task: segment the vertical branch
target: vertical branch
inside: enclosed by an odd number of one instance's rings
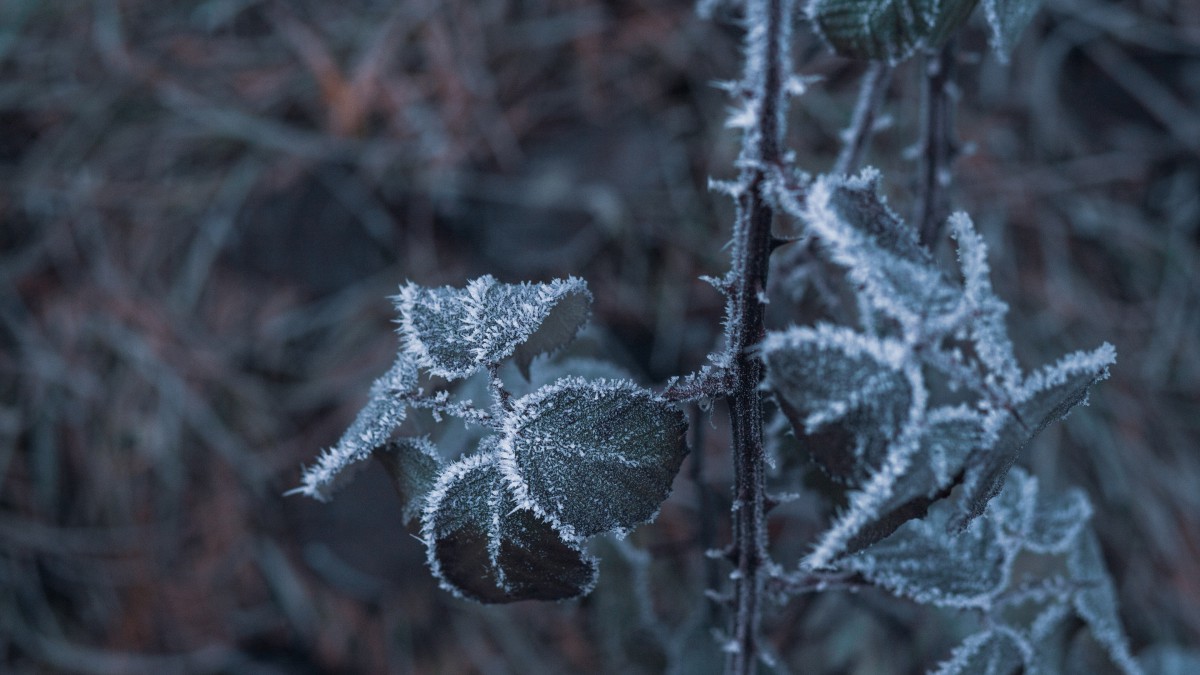
[[[919,183],[914,225],[918,228],[921,242],[932,248],[940,236],[944,219],[945,205],[944,188],[949,185],[951,166],[957,153],[954,137],[953,109],[955,96],[953,90],[954,68],[957,54],[956,40],[951,39],[937,54],[926,56],[926,69],[922,91],[922,124],[919,145],[920,154]]]
[[[705,589],[717,589],[719,584],[719,574],[718,561],[707,554],[713,549],[716,538],[716,515],[710,490],[705,481],[704,425],[703,420],[704,413],[700,411],[696,405],[690,405],[689,410],[689,427],[692,431],[691,448],[691,467],[689,476],[696,490],[697,511],[699,522],[697,537],[700,550],[705,553],[703,562],[705,585]],[[711,619],[712,611],[710,603],[705,603],[706,613]]]
[[[764,366],[752,350],[765,337],[765,297],[774,210],[768,198],[768,170],[781,164],[781,146],[787,102],[786,83],[791,76],[789,42],[793,0],[753,0],[748,7],[744,76],[741,85],[747,122],[739,162],[737,217],[733,230],[731,284],[726,313],[728,360],[732,384],[728,402],[731,419],[735,477],[733,511],[734,605],[730,640],[725,647],[728,654],[727,672],[739,675],[755,672],[760,653],[758,638],[762,608],[763,572],[767,561],[764,499],[765,481],[761,387]]]
[[[834,174],[847,174],[853,172],[857,167],[874,131],[876,116],[891,78],[892,67],[886,61],[873,61],[864,76],[850,126],[843,133],[843,146],[833,168]]]

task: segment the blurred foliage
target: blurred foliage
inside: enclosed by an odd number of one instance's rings
[[[593,344],[650,383],[698,367],[720,333],[721,297],[696,277],[724,272],[730,207],[703,187],[708,176],[729,177],[737,139],[723,128],[725,96],[709,84],[737,73],[737,29],[696,19],[691,3],[661,0],[402,0],[5,1],[0,7],[0,666],[6,672],[585,672],[661,664],[665,654],[708,644],[695,619],[699,590],[723,571],[699,553],[727,534],[698,527],[700,512],[726,513],[730,479],[724,414],[697,413],[698,444],[658,521],[631,539],[649,555],[640,577],[647,611],[669,629],[664,636],[630,636],[611,588],[575,604],[476,608],[438,591],[383,471],[374,467],[330,507],[279,495],[298,482],[300,464],[337,439],[396,350],[389,296],[405,278],[432,286],[492,273],[504,281],[580,275],[596,294]],[[1050,487],[1081,484],[1095,501],[1097,528],[1135,651],[1155,643],[1200,644],[1200,165],[1200,6],[1190,0],[1050,0],[1005,65],[996,63],[977,15],[963,34],[958,133],[973,151],[957,162],[950,202],[972,213],[991,249],[997,291],[1014,305],[1009,324],[1022,362],[1041,363],[1075,346],[1115,342],[1121,359],[1086,410],[1047,432],[1022,460]],[[970,627],[875,593],[826,593],[781,607],[767,622],[774,650],[803,672],[906,673],[935,664]],[[831,164],[864,67],[832,55],[804,28],[796,31],[799,70],[825,78],[795,103],[789,140],[803,167],[821,171]],[[891,78],[882,130],[866,158],[887,175],[895,208],[908,209],[919,82],[912,62]],[[794,564],[828,515],[811,493],[778,509],[771,526],[781,564]],[[778,317],[793,303],[781,287]],[[779,471],[804,468],[784,455]]]

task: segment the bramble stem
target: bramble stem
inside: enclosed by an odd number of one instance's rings
[[[753,121],[745,131],[739,164],[737,212],[732,241],[732,286],[726,309],[731,390],[727,399],[731,420],[735,472],[732,551],[736,566],[734,573],[734,608],[726,672],[737,675],[746,675],[755,672],[760,653],[758,642],[766,561],[765,480],[761,386],[764,364],[751,350],[765,337],[765,295],[774,211],[767,197],[770,189],[768,171],[781,163],[781,142],[787,103],[785,86],[790,75],[789,28],[792,0],[756,0],[748,6],[745,66],[742,90]]]
[[[951,39],[938,53],[926,55],[926,68],[922,89],[922,124],[919,144],[920,158],[918,197],[914,222],[922,243],[931,248],[940,237],[946,211],[944,189],[949,183],[951,165],[957,153],[954,137],[954,105],[953,84],[957,51],[955,39]]]
[[[843,146],[833,168],[833,174],[848,174],[854,171],[857,167],[874,131],[877,114],[891,79],[892,67],[884,61],[872,62],[864,76],[850,126],[843,133]]]

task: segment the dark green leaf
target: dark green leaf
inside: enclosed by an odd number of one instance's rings
[[[425,497],[433,487],[442,468],[442,459],[436,448],[427,437],[409,437],[391,440],[375,451],[374,455],[381,463],[392,479],[402,502],[403,516],[406,523],[418,518],[423,510]]]
[[[908,381],[899,367],[904,357],[904,347],[898,343],[864,335],[849,329],[822,324],[813,328],[801,327],[769,334],[762,346],[762,354],[767,367],[768,381],[776,393],[781,407],[816,462],[835,480],[847,484],[860,482],[879,461],[907,415],[910,394]]]
[[[404,285],[395,299],[400,316],[400,330],[403,340],[402,350],[417,364],[432,374],[449,379],[467,377],[483,367],[498,363],[511,355],[526,376],[530,361],[538,354],[553,351],[572,339],[587,319],[591,298],[584,282],[576,277],[544,284],[504,284],[487,275],[471,282],[463,289],[447,287],[429,289],[412,284]]]
[[[966,19],[976,5],[977,0],[815,0],[809,4],[808,14],[823,38],[837,54],[854,58],[888,61],[894,63],[904,59],[920,48],[935,48],[943,44]]]
[[[996,411],[994,424],[998,423],[995,443],[990,450],[977,453],[969,460],[958,504],[958,512],[950,521],[950,526],[957,530],[963,528],[985,510],[989,501],[1003,489],[1005,477],[1024,448],[1048,425],[1063,418],[1077,405],[1086,401],[1090,385],[1107,377],[1109,366],[1115,362],[1115,349],[1106,344],[1091,353],[1077,352],[1063,358],[1058,362],[1031,375],[1015,393],[1012,410]]]
[[[615,529],[629,529],[652,518],[667,495],[687,450],[685,442],[686,420],[680,409],[630,382],[565,378],[518,400],[505,428],[501,449],[502,465],[523,506],[531,507],[570,535],[584,537]]]
[[[577,544],[564,538],[558,530],[529,510],[520,508],[498,466],[496,455],[485,450],[454,463],[444,470],[428,497],[422,519],[422,534],[428,550],[428,564],[444,588],[458,596],[484,603],[505,603],[523,600],[560,600],[586,594],[594,584],[597,572],[595,561],[584,553]]]

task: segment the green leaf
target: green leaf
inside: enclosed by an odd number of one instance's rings
[[[450,379],[465,378],[482,368],[512,357],[524,375],[528,376],[528,365],[536,355],[554,350],[571,340],[588,318],[591,296],[582,280],[573,277],[544,284],[503,284],[488,275],[470,282],[464,289],[446,287],[430,289],[407,283],[394,298],[400,316],[400,333],[403,339],[402,350],[418,365],[434,375]]]
[[[800,327],[768,334],[760,350],[767,367],[767,379],[776,394],[781,407],[817,463],[835,480],[848,485],[861,481],[880,460],[906,417],[910,399],[909,382],[900,368],[906,349],[898,342],[871,337],[846,328],[819,323],[816,327]]]
[[[894,63],[906,58],[919,48],[935,48],[941,46],[968,17],[978,0],[812,0],[808,6],[808,16],[826,43],[838,54],[859,59],[885,60]]]
[[[374,454],[392,479],[402,503],[404,521],[407,523],[419,517],[424,507],[424,499],[432,489],[442,468],[442,459],[437,449],[427,437],[407,437],[392,440],[380,447]]]
[[[585,537],[614,529],[625,530],[652,519],[670,491],[672,482],[687,451],[685,440],[686,420],[680,409],[630,382],[565,378],[518,400],[505,424],[500,450],[502,466],[522,506],[528,506],[571,536]]]
[[[445,468],[429,495],[422,518],[422,535],[427,548],[428,564],[443,588],[460,597],[484,603],[505,603],[526,600],[560,600],[587,594],[594,585],[597,573],[596,561],[585,554],[576,542],[566,540],[556,528],[527,509],[520,508],[501,471],[491,445],[485,440],[483,451],[467,457]]]
[[[988,517],[996,522],[1003,537],[1011,540],[1025,550],[1047,555],[1061,555],[1076,545],[1077,538],[1086,527],[1092,515],[1091,503],[1080,489],[1071,488],[1057,494],[1042,494],[1038,479],[1019,467],[1014,467],[1010,472],[1003,490],[988,506]]]
[[[950,528],[961,529],[984,512],[989,501],[1001,491],[1007,474],[1025,447],[1048,425],[1067,416],[1075,406],[1086,402],[1089,389],[1095,383],[1108,377],[1108,367],[1115,362],[1115,350],[1108,343],[1091,352],[1076,352],[1066,356],[1053,365],[1036,371],[1014,390],[1012,409],[995,411],[990,424],[997,440],[989,450],[977,453],[968,462],[957,513],[950,521]]]
[[[843,559],[837,564],[841,569],[860,573],[871,582],[899,596],[908,598],[919,603],[945,607],[988,607],[994,595],[1007,584],[1008,553],[995,537],[995,530],[990,521],[983,519],[956,536],[948,536],[939,523],[936,513],[925,519],[909,521],[890,536],[858,554]]]
[[[986,18],[991,30],[991,45],[994,51],[1002,61],[1007,61],[1022,33],[1026,29],[1041,6],[1043,0],[983,0]]]
[[[302,485],[286,494],[301,494],[326,502],[336,490],[346,483],[375,451],[387,442],[391,435],[406,417],[406,407],[402,395],[416,390],[418,375],[415,365],[401,354],[390,370],[373,383],[368,401],[334,447],[324,451],[319,455],[315,464],[306,469],[302,478]]]
[[[1067,564],[1073,581],[1081,587],[1074,595],[1074,606],[1079,615],[1087,624],[1093,636],[1106,650],[1113,663],[1128,675],[1141,674],[1141,668],[1133,658],[1118,614],[1116,592],[1106,569],[1098,540],[1091,531],[1087,530],[1085,535],[1078,538],[1077,544],[1067,557]]]
[[[821,176],[811,185],[803,217],[807,228],[816,238],[822,256],[845,269],[857,295],[866,300],[875,312],[895,320],[911,334],[930,332],[930,318],[951,314],[958,308],[962,295],[936,265],[930,252],[918,242],[914,228],[906,224],[890,209],[880,191],[880,174],[869,167],[855,176]]]
[[[962,406],[938,408],[929,412],[920,448],[911,461],[908,471],[899,478],[893,487],[891,497],[880,506],[878,515],[873,522],[863,528],[847,543],[846,550],[851,553],[861,550],[887,537],[908,521],[925,516],[930,506],[948,496],[956,481],[969,454],[978,447],[982,431],[982,420],[977,414]]]

